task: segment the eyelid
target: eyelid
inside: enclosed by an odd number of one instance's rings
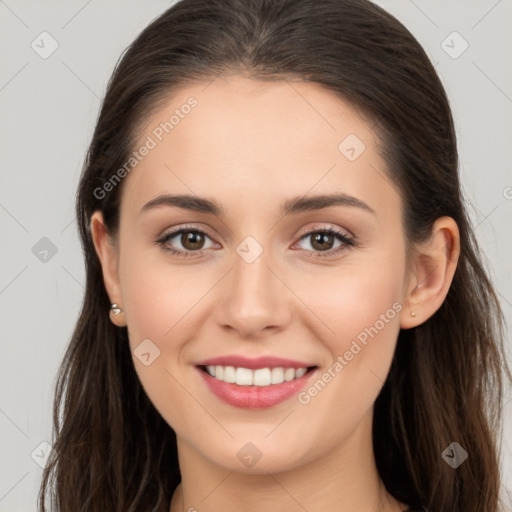
[[[216,238],[209,232],[208,228],[196,225],[186,224],[184,225],[180,225],[174,228],[170,228],[169,230],[165,230],[158,238],[161,239],[169,237],[169,236],[178,234],[182,231],[197,231],[202,232],[209,236],[212,239]]]
[[[310,234],[311,232],[332,229],[341,232],[348,238],[355,240],[356,238],[349,230],[340,228],[334,225],[327,223],[318,223],[302,229],[295,235],[301,239],[304,235]],[[175,228],[171,228],[163,232],[158,238],[162,239],[174,234],[177,234],[183,230],[195,230],[203,232],[213,239],[215,238],[207,228],[201,226],[189,224],[180,225]]]
[[[333,259],[338,258],[343,254],[352,248],[357,247],[359,244],[356,237],[352,234],[348,235],[343,229],[333,225],[324,225],[326,224],[318,226],[310,226],[302,231],[297,240],[292,247],[298,244],[303,240],[315,233],[326,233],[335,238],[340,244],[340,246],[336,248],[323,251],[318,251],[306,250],[306,256],[313,259],[318,258]]]
[[[356,238],[349,230],[339,227],[333,224],[327,223],[317,223],[312,226],[310,225],[307,227],[302,229],[297,235],[300,239],[305,235],[318,231],[332,230],[344,235],[347,239],[355,240]]]
[[[334,250],[320,251],[314,251],[306,250],[306,252],[311,253],[311,257],[335,257],[346,250],[357,245],[357,238],[349,231],[327,223],[318,223],[318,224],[304,228],[295,236],[299,238],[293,245],[300,243],[306,236],[319,232],[331,232],[341,238],[337,238],[343,245]],[[190,255],[193,257],[202,255],[207,249],[202,249],[195,251],[190,251],[165,247],[166,240],[174,237],[185,231],[194,231],[202,233],[209,237],[214,243],[218,244],[207,228],[197,226],[197,225],[186,224],[175,227],[163,232],[157,239],[155,243],[159,244],[162,249],[180,256],[186,257]]]
[[[176,249],[166,246],[166,242],[168,239],[173,238],[186,231],[197,232],[201,233],[207,236],[214,244],[219,245],[215,240],[215,237],[212,236],[207,228],[201,227],[196,225],[184,224],[164,231],[155,241],[156,244],[160,246],[163,250],[182,256],[195,255],[201,255],[207,249],[202,249],[195,251],[186,251],[182,249]]]

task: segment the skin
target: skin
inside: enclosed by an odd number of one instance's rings
[[[376,150],[376,139],[370,125],[355,109],[318,84],[281,81],[261,82],[236,75],[186,86],[170,95],[167,105],[153,115],[139,132],[140,143],[192,95],[199,103],[123,180],[119,234],[110,238],[99,210],[90,217],[93,240],[102,265],[105,285],[112,303],[118,303],[124,312],[111,318],[116,325],[127,326],[131,351],[147,338],[160,349],[160,355],[147,367],[134,355],[136,373],[152,402],[177,435],[182,483],[174,494],[170,511],[324,511],[351,512],[398,511],[407,508],[387,493],[376,470],[371,438],[373,406],[389,371],[399,331],[419,325],[435,313],[445,298],[455,271],[459,252],[458,229],[452,218],[442,217],[433,226],[431,239],[417,247],[411,268],[406,264],[401,197],[385,176],[385,163]],[[273,355],[311,362],[319,367],[314,381],[350,348],[352,341],[390,309],[395,302],[402,308],[307,405],[298,402],[297,395],[276,406],[259,410],[240,409],[222,402],[208,390],[193,363],[218,355]],[[353,206],[338,205],[281,217],[278,206],[292,197],[336,192],[353,195],[371,207],[375,214]],[[215,200],[226,210],[223,216],[164,206],[140,212],[145,203],[164,193],[191,194]],[[155,241],[167,231],[186,224],[209,232],[202,245],[184,244],[179,234],[165,243],[188,253],[203,248],[200,256],[179,257],[163,250]],[[342,244],[334,238],[324,246],[333,256],[322,257],[313,237],[304,234],[329,226],[357,239],[357,245],[335,252]],[[351,162],[337,148],[349,134],[355,134],[367,148]],[[254,238],[264,250],[252,263],[247,263],[235,250],[248,235]],[[263,456],[254,466],[246,467],[236,455],[250,441]]]

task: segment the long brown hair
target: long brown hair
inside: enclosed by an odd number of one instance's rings
[[[511,376],[503,347],[504,318],[466,212],[459,181],[456,139],[448,99],[433,66],[419,43],[397,19],[367,0],[181,0],[152,22],[123,54],[108,85],[77,192],[76,212],[86,265],[86,290],[81,312],[57,377],[53,415],[54,453],[45,469],[39,496],[39,510],[79,511],[168,512],[173,492],[180,481],[175,433],[151,404],[136,375],[125,328],[118,328],[109,321],[110,304],[103,282],[101,268],[92,242],[89,221],[93,211],[101,210],[111,235],[117,232],[122,182],[104,195],[97,192],[127,160],[136,142],[137,131],[174,88],[225,74],[241,74],[257,80],[295,79],[322,84],[371,120],[387,165],[387,174],[401,194],[404,207],[403,219],[408,247],[425,239],[438,216],[451,216],[459,226],[461,251],[458,266],[446,299],[438,311],[420,326],[400,332],[390,373],[375,403],[373,439],[377,468],[388,491],[400,501],[435,512],[496,512],[499,508],[499,453],[503,385]],[[469,453],[469,458],[455,470],[444,461],[440,453],[455,440]],[[44,500],[49,491],[51,506]]]

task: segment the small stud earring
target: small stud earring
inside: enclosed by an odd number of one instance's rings
[[[416,313],[413,311],[411,311],[410,314],[413,318],[414,317],[416,316]]]
[[[118,304],[115,303],[111,305],[111,312],[115,315],[119,315],[122,311]]]

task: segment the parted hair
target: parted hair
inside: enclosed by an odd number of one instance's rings
[[[168,512],[172,495],[180,481],[175,433],[153,406],[138,380],[129,347],[127,329],[114,326],[109,319],[110,302],[103,283],[101,267],[91,237],[90,216],[99,209],[112,236],[117,234],[122,183],[100,199],[95,193],[129,157],[135,146],[138,130],[176,88],[230,74],[243,75],[256,80],[298,80],[321,84],[370,120],[386,165],[386,174],[401,194],[406,245],[413,255],[414,244],[426,240],[437,217],[452,216],[459,228],[461,253],[451,286],[441,307],[423,324],[400,332],[390,372],[375,403],[373,429],[374,454],[380,476],[389,494],[414,508],[425,507],[430,512],[499,512],[501,415],[505,381],[512,379],[503,348],[504,316],[469,219],[459,180],[457,143],[450,106],[443,85],[422,46],[396,18],[368,0],[180,0],[151,22],[120,57],[108,84],[80,178],[76,200],[76,214],[85,263],[86,285],[80,313],[56,380],[53,413],[53,453],[43,474],[38,503],[41,512]],[[468,459],[455,470],[444,461],[440,453],[455,440],[469,453]]]

